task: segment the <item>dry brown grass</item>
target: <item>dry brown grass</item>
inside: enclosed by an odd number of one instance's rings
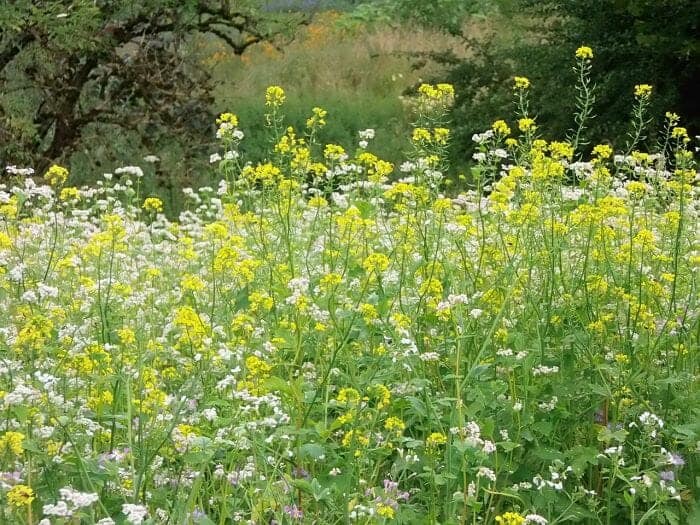
[[[227,86],[235,85],[237,94],[259,93],[269,84],[279,84],[292,91],[297,91],[311,95],[326,93],[330,90],[351,93],[359,97],[366,93],[382,94],[386,96],[397,96],[407,88],[426,78],[439,76],[442,67],[433,61],[417,57],[450,49],[458,58],[467,56],[469,51],[462,40],[435,30],[384,26],[349,31],[339,28],[336,22],[339,15],[331,11],[318,16],[313,23],[298,33],[293,41],[280,50],[267,42],[253,46],[240,58],[228,53],[222,46],[212,50],[207,60],[218,72],[219,79],[223,81],[220,96],[226,97]],[[471,24],[476,28],[482,24],[476,21]]]

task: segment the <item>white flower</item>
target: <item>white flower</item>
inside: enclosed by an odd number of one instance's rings
[[[208,421],[213,421],[218,417],[217,412],[215,408],[207,408],[209,409],[204,409],[202,412],[203,417]]]
[[[539,515],[535,514],[529,514],[525,516],[525,524],[547,525],[548,521],[543,517]]]
[[[66,502],[61,500],[54,505],[49,504],[43,506],[42,510],[44,515],[52,516],[65,517],[69,517],[73,515],[73,510],[69,508]]]
[[[546,375],[554,374],[560,371],[558,366],[550,366],[541,365],[532,369],[533,376]]]
[[[69,502],[75,507],[78,508],[88,507],[93,504],[99,501],[99,496],[95,493],[85,493],[74,490],[70,487],[66,487],[59,490],[62,500]]]
[[[25,176],[29,176],[34,174],[34,168],[18,168],[14,165],[9,165],[4,169],[9,173],[15,175]]]
[[[126,515],[126,518],[129,523],[136,525],[140,525],[144,520],[148,513],[147,507],[141,505],[129,504],[122,504],[122,513]]]
[[[113,172],[116,174],[127,174],[132,175],[138,178],[143,177],[143,172],[141,168],[137,166],[127,166],[118,168]]]
[[[485,477],[491,481],[494,482],[496,481],[496,475],[494,471],[491,469],[483,466],[478,469],[477,473],[477,477]]]
[[[374,138],[375,136],[375,130],[371,128],[370,128],[363,130],[359,131],[359,137],[363,140],[370,140]]]

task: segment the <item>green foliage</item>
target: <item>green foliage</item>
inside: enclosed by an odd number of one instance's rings
[[[470,134],[483,128],[494,115],[507,113],[510,106],[512,77],[526,70],[533,83],[533,107],[540,123],[545,123],[552,133],[560,136],[575,125],[570,119],[576,102],[574,95],[561,97],[561,86],[572,86],[574,79],[569,64],[576,48],[582,45],[593,47],[595,55],[592,67],[592,77],[600,94],[593,109],[596,116],[587,132],[587,143],[618,140],[625,135],[630,120],[629,109],[635,84],[647,83],[655,87],[649,110],[658,123],[667,110],[681,114],[682,122],[692,130],[700,130],[700,102],[695,94],[700,83],[700,3],[691,0],[645,1],[596,0],[590,2],[513,0],[499,2],[502,17],[495,17],[493,38],[473,42],[475,56],[454,65],[450,80],[456,85],[459,96],[455,113],[460,151],[457,155],[463,157],[468,149]]]
[[[121,157],[137,158],[156,153],[164,158],[178,156],[177,161],[163,166],[164,171],[172,171],[183,162],[190,163],[185,170],[203,169],[203,164],[188,159],[203,158],[210,144],[213,100],[210,74],[196,59],[196,49],[204,38],[219,40],[238,56],[255,43],[289,36],[290,30],[307,17],[302,14],[262,12],[258,1],[152,0],[122,2],[81,0],[67,4],[60,1],[44,2],[22,0],[10,3],[4,2],[0,15],[0,165],[32,166],[41,174],[52,161],[75,162],[86,169],[108,171],[117,167]],[[126,150],[114,152],[114,143],[126,146]],[[111,158],[98,153],[112,149]]]
[[[347,15],[350,20],[359,20],[365,23],[385,23],[389,22],[398,23],[402,22],[417,23],[424,27],[439,28],[453,34],[460,34],[465,15],[478,11],[482,6],[483,2],[476,0],[435,0],[428,2],[420,0],[375,0],[377,1],[361,3]]]
[[[318,106],[328,110],[329,114],[328,124],[318,133],[319,142],[338,144],[352,151],[359,141],[358,130],[368,128],[375,129],[377,138],[373,145],[373,151],[382,157],[392,162],[399,162],[410,145],[401,130],[405,129],[408,124],[404,109],[398,99],[388,99],[384,97],[366,97],[362,104],[341,95],[328,94],[322,97],[311,98],[303,95],[288,102],[285,107],[288,123],[298,129],[303,129],[313,107]],[[264,125],[265,108],[262,100],[255,100],[241,106],[238,112],[241,122],[241,128],[245,133],[247,138],[241,146],[246,158],[254,162],[262,161],[266,158],[269,145],[268,134]]]
[[[448,197],[443,176],[453,87],[423,84],[408,102],[415,112],[409,152],[399,169],[374,154],[371,138],[353,151],[318,142],[335,113],[332,105],[296,130],[288,130],[291,95],[276,85],[266,90],[262,133],[271,141],[262,164],[249,162],[239,116],[226,112],[217,119],[219,185],[186,192],[188,206],[177,222],[166,218],[161,200],[144,194],[144,182],[155,174],[132,168],[80,189],[66,168],[51,166],[48,186],[22,183],[0,187],[0,476],[0,523],[72,525],[273,523],[378,525],[382,524],[591,525],[695,523],[700,435],[700,320],[697,162],[685,129],[671,131],[667,147],[641,151],[620,160],[611,147],[597,147],[584,163],[572,164],[574,149],[563,142],[544,142],[532,121],[513,132],[503,120],[480,137],[475,190]],[[522,77],[514,88],[518,119],[529,118],[531,85]],[[645,122],[647,90],[639,89],[633,113]],[[580,53],[577,69],[586,77],[586,53]]]

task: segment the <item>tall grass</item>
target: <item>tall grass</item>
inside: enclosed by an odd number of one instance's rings
[[[441,74],[442,66],[418,55],[452,48],[458,55],[465,53],[464,44],[435,30],[419,29],[403,25],[387,26],[358,25],[351,29],[340,25],[341,13],[326,12],[317,16],[312,24],[297,33],[293,41],[278,49],[267,43],[255,46],[240,57],[227,54],[224,48],[208,48],[203,58],[213,66],[218,87],[215,93],[217,110],[234,111],[241,117],[241,127],[250,137],[250,143],[244,146],[251,159],[262,159],[266,142],[259,140],[265,110],[259,95],[268,85],[277,84],[283,86],[290,96],[286,110],[291,124],[301,125],[314,105],[330,110],[329,126],[323,130],[323,140],[351,146],[357,139],[356,130],[372,128],[377,132],[375,150],[386,159],[397,162],[408,147],[404,132],[411,118],[402,101],[402,97],[415,88],[423,80]]]

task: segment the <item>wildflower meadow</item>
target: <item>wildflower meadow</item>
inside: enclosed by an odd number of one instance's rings
[[[220,175],[220,185],[185,191],[185,209],[176,217],[166,216],[162,200],[145,192],[141,167],[123,166],[91,186],[73,187],[68,169],[55,165],[33,178],[31,169],[9,166],[0,197],[0,523],[28,525],[131,524],[560,524],[698,524],[700,405],[698,378],[700,335],[700,197],[694,141],[677,115],[668,112],[657,142],[647,140],[653,85],[630,86],[630,132],[611,144],[585,144],[586,129],[594,112],[595,89],[589,77],[595,50],[581,46],[572,58],[578,80],[573,89],[577,109],[569,136],[552,139],[539,127],[526,76],[512,79],[514,114],[473,137],[476,149],[472,171],[451,176],[447,158],[451,135],[448,114],[457,94],[450,84],[423,84],[409,101],[414,121],[404,163],[391,164],[372,153],[373,129],[358,131],[356,144],[325,144],[319,138],[334,109],[312,108],[305,127],[292,128],[285,120],[285,90],[273,85],[265,92],[268,159],[252,165],[241,152],[246,140],[235,113],[223,113],[216,122],[219,150],[210,156]]]

